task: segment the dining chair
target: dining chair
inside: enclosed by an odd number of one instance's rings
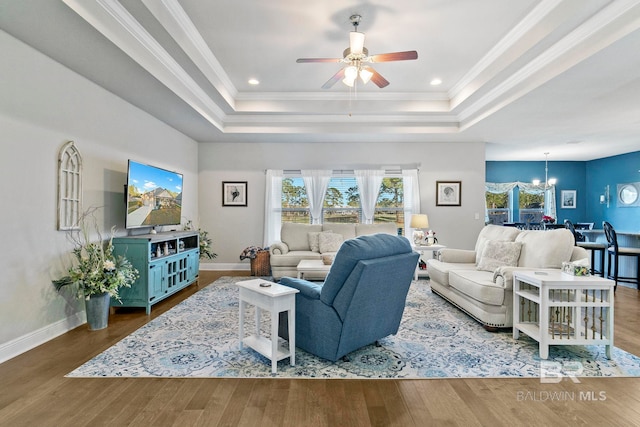
[[[615,280],[615,291],[618,282],[634,283],[640,288],[640,248],[628,247],[620,247],[618,243],[616,231],[610,223],[603,221],[603,227],[608,244],[608,259],[607,278]],[[624,276],[619,276],[619,260],[621,256],[634,257],[636,258],[636,277]],[[611,275],[612,256],[614,262],[613,275]]]
[[[574,224],[569,220],[565,220],[565,227],[571,231],[574,235],[575,245],[583,248],[590,251],[591,255],[591,274],[598,274],[602,277],[604,277],[605,265],[605,253],[609,245],[605,243],[579,241],[579,234],[576,230]],[[595,270],[595,258],[597,252],[600,258],[600,270]]]

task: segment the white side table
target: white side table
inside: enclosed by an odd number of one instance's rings
[[[412,244],[412,249],[420,254],[419,260],[414,273],[414,280],[418,280],[419,275],[428,276],[427,270],[420,270],[419,265],[420,261],[424,255],[430,252],[432,257],[435,258],[436,256],[436,252],[441,249],[446,248],[446,246],[438,244],[431,245],[427,246],[417,245]]]
[[[295,366],[295,295],[300,290],[259,279],[253,279],[235,283],[239,288],[239,327],[240,349],[247,345],[271,360],[272,374],[277,373],[277,361],[289,357],[291,366]],[[288,311],[289,348],[278,345],[278,334],[279,312]],[[244,337],[244,325],[245,313],[247,304],[255,305],[255,334]],[[261,315],[261,310],[268,310],[271,315],[271,335],[270,339],[261,335],[260,329]]]
[[[557,271],[514,271],[513,290],[513,338],[518,339],[520,331],[539,342],[540,359],[548,359],[549,345],[606,345],[606,357],[611,358],[611,349],[613,345],[614,327],[614,281],[595,276],[574,276]]]

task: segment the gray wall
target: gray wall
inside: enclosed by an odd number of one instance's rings
[[[248,268],[248,260],[240,264],[239,255],[246,246],[263,244],[264,217],[265,169],[294,169],[415,168],[419,168],[419,175],[422,213],[428,213],[431,228],[436,231],[439,242],[450,247],[473,249],[477,235],[484,224],[485,161],[484,152],[485,148],[483,143],[388,143],[267,143],[263,144],[213,143],[199,143],[199,200],[200,212],[199,225],[210,232],[218,258],[202,264],[202,269]],[[462,207],[435,207],[435,189],[437,180],[462,180]],[[248,181],[248,207],[222,207],[222,181]]]
[[[0,66],[0,177],[3,199],[0,219],[5,226],[0,252],[0,362],[71,329],[84,321],[84,305],[69,293],[57,294],[50,281],[62,276],[69,265],[72,246],[63,232],[56,229],[57,161],[59,149],[68,140],[74,140],[84,160],[84,206],[102,207],[97,218],[107,231],[114,224],[124,233],[124,189],[128,159],[132,158],[184,173],[184,216],[196,218],[198,210],[197,143],[6,34],[0,30],[0,50],[3,56]]]

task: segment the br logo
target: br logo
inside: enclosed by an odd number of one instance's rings
[[[581,362],[575,361],[566,361],[562,362],[552,361],[548,361],[542,360],[540,366],[540,383],[560,383],[565,377],[570,379],[575,383],[581,383],[577,377],[583,373],[584,368]]]

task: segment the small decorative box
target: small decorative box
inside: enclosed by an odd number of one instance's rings
[[[562,270],[564,273],[576,276],[590,276],[590,271],[589,267],[577,262],[562,262]]]

